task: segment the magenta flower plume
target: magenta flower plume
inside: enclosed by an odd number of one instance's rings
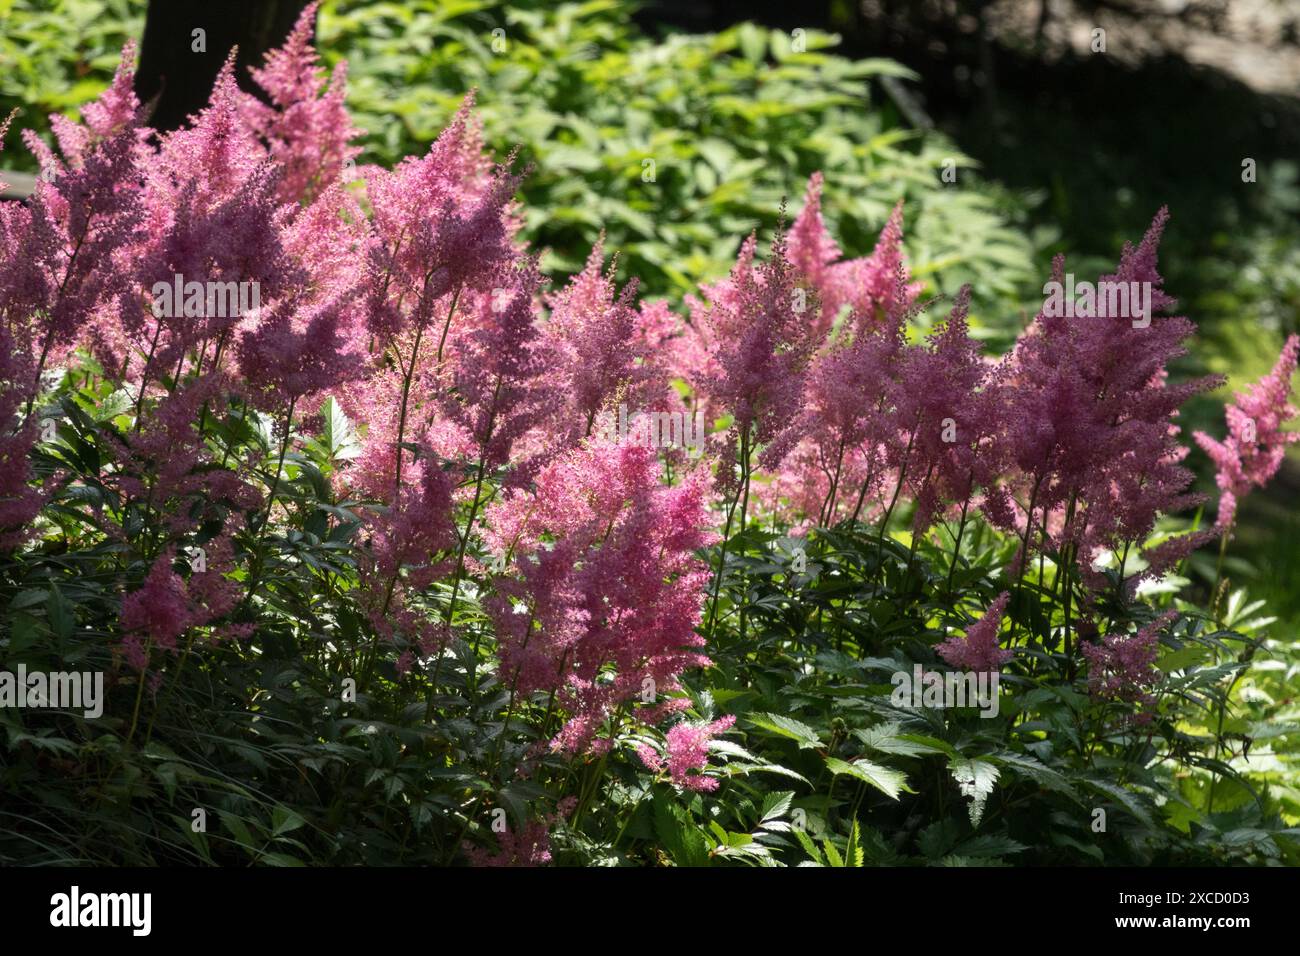
[[[145,637],[157,647],[174,651],[178,639],[196,620],[191,608],[184,581],[172,568],[173,556],[166,553],[155,562],[139,590],[130,593],[123,599],[120,620],[121,627],[126,634]],[[141,670],[140,659],[136,657],[132,662]],[[128,655],[135,657],[134,650]]]
[[[551,313],[545,329],[550,352],[565,400],[560,414],[568,420],[559,422],[559,428],[571,431],[576,439],[588,436],[599,411],[611,398],[624,393],[634,382],[645,377],[644,366],[638,365],[637,341],[638,313],[634,305],[636,286],[634,279],[619,294],[613,279],[613,264],[608,273],[603,273],[603,235],[592,250],[585,267],[565,288],[547,298]]]
[[[805,195],[804,207],[790,228],[788,246],[790,262],[794,269],[818,292],[819,308],[813,322],[813,335],[820,341],[828,331],[842,303],[838,294],[841,285],[833,267],[841,258],[841,251],[829,231],[823,219],[821,205],[823,177],[819,171],[811,176]]]
[[[38,180],[29,202],[30,216],[8,218],[8,229],[25,225],[24,252],[30,263],[19,267],[18,283],[5,283],[25,287],[27,295],[7,296],[12,306],[37,307],[35,313],[9,308],[11,328],[37,350],[36,372],[44,371],[49,361],[86,332],[102,311],[111,309],[119,298],[133,295],[130,249],[142,236],[141,221],[144,217],[136,164],[139,141],[132,111],[115,124],[120,88],[117,80],[104,97],[109,101],[97,115],[104,136],[83,127],[76,136],[65,126],[63,138],[72,152],[64,154],[65,165],[28,130],[25,140],[47,172]],[[131,70],[125,63],[118,73],[129,80]]]
[[[899,361],[904,353],[901,330],[880,326],[866,330],[847,345],[835,345],[815,359],[809,371],[804,396],[804,410],[775,441],[776,445],[790,444],[793,449],[770,487],[773,507],[781,511],[783,499],[789,506],[792,515],[830,525],[836,517],[848,517],[860,512],[862,501],[884,481],[887,465],[887,449],[897,444],[898,427],[896,410],[890,399]]]
[[[521,492],[489,509],[488,520],[495,532],[488,538],[505,545],[520,570],[519,577],[498,577],[490,609],[499,636],[502,680],[522,693],[551,690],[569,718],[551,745],[560,752],[575,753],[591,747],[598,730],[618,705],[677,690],[681,671],[709,663],[697,650],[704,641],[696,632],[708,570],[695,551],[712,541],[705,501],[707,474],[698,468],[674,487],[662,486],[653,450],[594,441],[553,461],[537,475],[535,495]],[[553,543],[543,547],[543,534]]]
[[[767,447],[799,414],[807,366],[814,347],[803,313],[808,303],[796,284],[797,277],[787,258],[785,237],[779,232],[773,241],[770,259],[753,268],[754,237],[747,240],[729,280],[730,287],[711,308],[714,355],[710,358],[717,371],[704,383],[711,402],[733,413],[734,425],[729,440],[733,446],[748,442],[748,449],[763,448],[763,466],[774,469],[790,448],[787,442]]]
[[[728,715],[709,723],[697,724],[682,722],[675,725],[665,734],[665,754],[663,758],[652,748],[644,744],[637,748],[638,755],[646,768],[657,773],[666,768],[675,786],[699,792],[713,792],[719,787],[718,779],[701,773],[708,767],[708,751],[711,740],[735,724],[735,716]]]
[[[190,117],[187,125],[163,136],[156,161],[150,167],[151,191],[155,197],[152,212],[163,215],[168,203],[175,204],[186,191],[193,190],[191,204],[201,210],[211,209],[235,198],[253,173],[268,160],[269,156],[245,121],[243,106],[246,96],[238,87],[234,72],[234,51],[219,70],[208,104],[197,114]]]
[[[407,328],[423,329],[433,319],[438,301],[467,288],[490,294],[502,269],[515,258],[514,235],[517,225],[511,215],[513,196],[523,175],[511,172],[512,159],[485,174],[481,146],[470,112],[474,103],[472,93],[423,158],[407,158],[391,171],[376,170],[368,177],[367,192],[373,211],[375,241],[370,254],[371,330],[385,341]]]
[[[870,256],[846,261],[823,221],[822,206],[823,175],[819,172],[810,177],[803,209],[791,228],[789,238],[789,261],[801,277],[815,290],[820,307],[811,324],[813,335],[821,342],[844,305],[849,306],[859,326],[869,326],[885,320],[896,321],[913,303],[924,287],[924,283],[911,282],[902,251],[902,203],[896,204]]]
[[[1080,649],[1088,665],[1088,679],[1090,692],[1097,697],[1149,707],[1156,700],[1150,692],[1161,676],[1155,666],[1159,649],[1159,632],[1178,616],[1171,610],[1131,635],[1108,635],[1098,644],[1083,642]],[[1137,715],[1140,722],[1149,721],[1152,716],[1148,713]]]
[[[538,293],[542,283],[535,260],[527,259],[501,269],[495,274],[493,295],[479,297],[473,323],[455,349],[451,376],[452,386],[443,397],[441,407],[446,419],[462,428],[477,449],[474,457],[490,470],[508,463],[517,440],[549,418],[555,395],[547,380],[547,354],[536,321]]]
[[[241,101],[246,120],[267,145],[270,155],[282,168],[278,197],[286,202],[307,201],[342,179],[348,162],[360,154],[360,148],[349,144],[361,132],[353,127],[344,104],[346,89],[346,62],[340,62],[332,71],[327,88],[312,39],[319,2],[314,2],[305,7],[284,45],[267,53],[263,66],[250,71],[256,83],[268,94],[270,106],[249,95]]]
[[[983,363],[978,344],[969,336],[967,320],[971,289],[963,285],[945,322],[931,334],[924,348],[907,348],[900,363],[895,404],[909,444],[902,463],[905,476],[915,489],[914,533],[925,533],[945,504],[967,502],[978,478],[992,487],[1002,463],[988,460],[999,450],[994,439],[1002,426],[998,387],[999,369]]]
[[[46,301],[49,290],[47,276],[30,252],[31,234],[31,211],[24,203],[0,201],[0,326],[11,329],[17,324],[24,324],[35,310]],[[4,146],[4,141],[17,110],[0,121],[0,152]],[[6,368],[5,373],[7,379],[14,375],[14,369]],[[0,190],[9,185],[0,180]]]
[[[949,637],[936,648],[938,654],[952,667],[982,673],[1000,672],[1002,666],[1013,658],[1014,652],[999,647],[998,632],[1009,598],[1009,592],[1004,591],[991,603],[983,616],[966,630],[963,637]]]
[[[1017,345],[1009,367],[1006,436],[1009,455],[1025,476],[1022,499],[1031,504],[1040,524],[1043,515],[1056,515],[1055,546],[1077,545],[1080,570],[1086,582],[1102,583],[1091,571],[1094,557],[1105,548],[1121,552],[1125,543],[1138,544],[1152,532],[1157,516],[1191,507],[1202,499],[1187,492],[1193,475],[1178,463],[1181,453],[1172,421],[1179,407],[1193,394],[1215,387],[1221,379],[1206,377],[1167,387],[1163,374],[1171,361],[1184,353],[1182,342],[1195,331],[1189,319],[1157,314],[1171,305],[1156,267],[1157,247],[1169,214],[1162,208],[1138,247],[1126,245],[1117,272],[1100,278],[1096,288],[1124,288],[1130,294],[1114,298],[1114,307],[1088,309],[1069,316],[1058,292],[1068,283],[1060,256],[1054,264],[1054,293]]]
[[[28,456],[35,442],[38,422],[30,418],[14,431],[11,427],[0,428],[0,553],[9,550],[26,540],[31,534],[30,522],[37,516],[46,496],[30,485],[31,469]],[[5,327],[0,324],[0,421],[8,425],[20,421],[31,378],[30,366]]]
[[[292,210],[277,199],[281,171],[249,133],[240,113],[241,93],[234,81],[233,59],[228,59],[217,77],[209,103],[181,129],[166,134],[146,165],[142,197],[147,235],[131,250],[135,263],[135,282],[149,294],[147,305],[138,294],[122,306],[119,328],[101,335],[106,360],[124,361],[134,354],[142,355],[146,382],[187,354],[212,345],[213,367],[235,349],[234,331],[253,309],[283,301],[309,285],[308,273],[288,251],[286,226]],[[230,303],[237,289],[241,308]]]
[[[427,655],[444,644],[445,631],[412,603],[412,598],[448,572],[454,563],[452,557],[458,538],[453,516],[452,482],[450,476],[432,461],[427,448],[419,461],[412,469],[390,505],[366,514],[365,543],[358,555],[360,603],[375,632],[390,641],[405,638],[408,656],[415,647]]]
[[[360,320],[361,308],[355,301],[344,299],[312,308],[268,310],[254,328],[244,333],[239,344],[239,363],[244,379],[265,407],[278,408],[296,402],[304,396],[325,392],[361,374],[363,357],[349,348],[355,342],[350,332]]]
[[[902,204],[901,199],[895,206],[870,256],[840,263],[833,269],[829,287],[824,294],[830,302],[844,302],[849,305],[858,326],[896,322],[911,308],[924,287],[924,282],[911,282],[903,251]]]
[[[552,858],[547,820],[528,821],[518,832],[508,829],[497,834],[498,848],[497,853],[490,853],[467,843],[463,848],[472,866],[483,867],[534,867],[549,864]]]
[[[1193,437],[1216,465],[1216,482],[1221,492],[1216,525],[1225,529],[1232,524],[1239,499],[1253,488],[1262,487],[1270,481],[1281,466],[1286,446],[1300,440],[1300,432],[1281,431],[1282,425],[1300,413],[1291,402],[1291,382],[1300,352],[1300,336],[1292,335],[1287,340],[1271,372],[1244,392],[1237,393],[1235,402],[1224,409],[1229,435],[1221,442],[1198,430]]]
[[[236,600],[236,591],[220,571],[214,570],[192,574],[188,581],[174,570],[175,554],[168,548],[154,562],[139,589],[128,594],[122,600],[119,623],[123,633],[122,648],[128,662],[139,671],[147,668],[151,648],[177,653],[179,639],[193,628],[203,626],[232,610]]]

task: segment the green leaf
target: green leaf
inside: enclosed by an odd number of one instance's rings
[[[278,803],[274,808],[272,814],[272,837],[278,837],[304,826],[307,822],[295,811]]]
[[[899,727],[898,723],[888,723],[869,728],[860,728],[852,731],[856,737],[869,747],[880,752],[901,756],[911,757],[949,752],[951,748],[937,746],[914,736],[903,736],[898,733]]]
[[[75,625],[75,613],[72,606],[63,595],[57,585],[51,584],[47,604],[47,614],[50,627],[54,635],[61,641],[69,639],[72,635]]]
[[[825,865],[825,859],[813,840],[803,829],[794,829],[793,832],[797,840],[805,851],[816,865],[821,866]]]
[[[1046,788],[1069,796],[1077,801],[1078,797],[1075,789],[1064,775],[1042,763],[1030,755],[1001,752],[988,758],[1003,767],[1008,767]]]
[[[768,713],[747,714],[745,719],[754,725],[788,739],[797,741],[801,749],[817,748],[821,746],[821,741],[816,731],[810,726],[792,718],[781,715]]]
[[[844,861],[838,850],[830,839],[823,840],[823,845],[829,866],[834,867],[841,868],[845,866]]]
[[[908,789],[906,785],[906,775],[900,771],[890,769],[863,758],[851,762],[847,762],[830,756],[826,761],[826,766],[836,776],[842,775],[851,776],[872,786],[892,799],[897,800],[901,791]]]
[[[779,819],[785,815],[790,808],[794,795],[794,791],[775,791],[765,794],[759,815],[760,825],[769,821]]]
[[[949,769],[962,795],[971,801],[968,810],[972,826],[978,827],[983,814],[984,806],[1000,775],[999,767],[990,761],[979,758],[955,758],[950,760]]]
[[[678,866],[689,867],[707,866],[709,862],[709,847],[706,837],[696,826],[688,811],[660,791],[655,794],[653,805],[653,822],[656,835],[669,855]]]

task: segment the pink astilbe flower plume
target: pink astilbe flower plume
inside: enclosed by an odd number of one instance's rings
[[[26,287],[25,308],[6,309],[12,331],[35,347],[37,374],[87,331],[103,311],[112,309],[118,299],[134,293],[130,264],[130,250],[143,234],[141,221],[145,218],[136,163],[140,131],[134,126],[135,112],[120,107],[120,79],[131,75],[125,62],[101,112],[90,111],[99,125],[98,131],[81,127],[79,136],[64,128],[70,152],[64,165],[28,130],[24,139],[40,160],[47,174],[38,179],[28,204],[30,216],[8,218],[12,228],[24,222],[24,253],[31,263],[20,267],[20,283]]]
[[[216,569],[190,575],[188,580],[174,570],[175,554],[168,548],[153,563],[140,588],[125,595],[122,600],[119,623],[123,632],[122,649],[129,664],[137,670],[144,670],[148,665],[151,649],[177,653],[180,638],[195,628],[204,626],[233,610],[237,599],[237,591],[221,571]],[[222,546],[223,558],[229,557]]]
[[[29,484],[32,476],[28,457],[37,437],[38,423],[33,417],[22,422],[21,415],[30,384],[32,371],[26,355],[12,339],[7,329],[0,325],[0,553],[12,549],[30,536],[30,525],[45,501],[45,495]],[[17,431],[12,426],[20,421]]]
[[[708,752],[710,740],[734,726],[735,716],[729,715],[714,721],[698,725],[684,722],[674,725],[665,736],[665,752],[663,756],[648,745],[637,747],[637,754],[648,770],[658,773],[666,769],[674,785],[698,792],[714,792],[720,784],[717,778],[702,773],[708,766]]]
[[[35,373],[30,343],[19,339],[11,329],[10,319],[25,318],[39,300],[45,284],[44,276],[31,265],[24,246],[30,223],[30,212],[20,203],[0,202],[0,552],[11,550],[31,535],[30,525],[45,501],[45,495],[30,485],[31,469],[28,457],[37,438],[38,422],[32,418],[23,419],[24,404],[31,394]],[[12,113],[0,123],[0,150],[13,118]]]
[[[897,443],[897,415],[890,399],[890,385],[904,351],[901,329],[878,326],[864,331],[847,345],[835,345],[818,357],[809,370],[802,414],[789,424],[777,443],[794,442],[794,450],[765,494],[774,510],[783,511],[781,500],[787,501],[793,511],[790,516],[829,525],[837,518],[856,516],[864,499],[878,488],[885,478],[888,447]]]
[[[331,73],[327,88],[312,39],[319,2],[314,2],[305,7],[284,45],[267,53],[262,67],[250,70],[254,80],[270,99],[270,106],[249,95],[242,100],[242,112],[249,125],[267,145],[270,155],[283,168],[278,197],[287,202],[308,201],[341,179],[349,162],[360,153],[360,148],[349,144],[361,131],[353,127],[345,106],[347,63],[339,62]]]
[[[755,238],[746,239],[727,286],[709,311],[713,339],[712,372],[703,384],[712,404],[733,413],[734,422],[726,439],[731,448],[730,460],[736,460],[737,449],[746,444],[749,452],[761,447],[763,464],[768,469],[777,467],[794,443],[786,428],[799,414],[808,362],[816,344],[808,330],[805,315],[808,300],[797,287],[797,277],[788,260],[785,236],[779,230],[773,241],[770,258],[756,268],[753,264]]]
[[[608,273],[603,273],[603,234],[591,252],[584,269],[562,289],[548,297],[551,314],[546,326],[546,336],[565,399],[560,411],[560,429],[567,427],[577,439],[590,434],[598,413],[606,402],[646,377],[648,371],[639,366],[636,335],[639,318],[634,303],[637,285],[634,279],[619,293],[613,280],[613,264]]]
[[[325,392],[361,374],[363,356],[350,350],[351,330],[360,318],[361,306],[347,298],[311,308],[270,310],[254,328],[244,333],[239,344],[239,365],[244,378],[264,407],[277,408],[296,402],[304,396]]]
[[[285,228],[292,211],[276,198],[282,171],[248,133],[239,111],[240,93],[233,77],[233,59],[228,59],[217,77],[209,103],[182,128],[163,135],[155,158],[147,164],[142,198],[148,234],[133,251],[136,283],[150,295],[147,303],[138,295],[123,303],[119,329],[101,334],[98,348],[111,363],[138,353],[148,368],[137,375],[156,380],[159,368],[172,368],[176,360],[211,343],[213,356],[234,353],[234,332],[242,320],[258,320],[226,301],[224,309],[215,296],[218,290],[241,291],[248,311],[286,299],[308,285],[308,274],[287,252]],[[183,296],[173,294],[179,280]]]
[[[1155,665],[1159,650],[1159,632],[1177,617],[1177,612],[1169,610],[1133,634],[1108,635],[1099,643],[1082,642],[1080,650],[1088,665],[1089,692],[1100,698],[1140,705],[1143,709],[1133,716],[1136,723],[1147,723],[1153,718],[1149,708],[1156,701],[1151,691],[1161,676]]]
[[[474,458],[490,470],[508,463],[516,442],[528,432],[548,419],[555,395],[547,379],[547,355],[536,321],[537,300],[542,281],[535,259],[527,259],[500,269],[495,274],[493,295],[477,299],[480,305],[475,323],[455,348],[450,390],[443,396],[442,407],[446,419],[462,428],[476,448]]]
[[[963,637],[949,637],[936,648],[938,654],[952,667],[983,673],[999,673],[1002,666],[1013,658],[1014,652],[999,647],[998,631],[1009,600],[1009,592],[1003,591],[989,606],[984,615],[967,629]]]
[[[189,188],[196,192],[191,202],[199,209],[208,209],[234,198],[254,171],[270,158],[244,120],[243,107],[246,96],[238,87],[234,71],[235,51],[232,50],[218,73],[209,101],[201,111],[190,117],[187,125],[164,135],[155,162],[150,167],[152,191],[157,195],[152,211],[163,214],[168,200],[174,203]]]
[[[1280,468],[1287,445],[1300,441],[1300,432],[1284,432],[1281,427],[1300,412],[1291,402],[1291,382],[1300,352],[1300,336],[1291,335],[1287,340],[1271,372],[1244,392],[1238,392],[1234,403],[1227,406],[1224,412],[1229,432],[1222,442],[1203,432],[1194,433],[1194,439],[1216,465],[1216,483],[1221,491],[1216,525],[1226,529],[1233,523],[1239,499],[1253,488],[1262,487],[1270,481]]]
[[[1138,314],[1140,296],[1128,295],[1117,310],[1067,316],[1058,299],[1050,299],[1018,342],[1008,372],[1006,435],[1009,455],[1025,476],[1021,498],[1033,509],[1023,520],[1040,527],[1045,516],[1056,516],[1051,545],[1058,549],[1073,546],[1084,581],[1096,587],[1104,581],[1092,572],[1093,558],[1103,549],[1122,551],[1125,543],[1141,545],[1161,513],[1174,513],[1201,500],[1187,491],[1193,476],[1178,463],[1182,455],[1172,420],[1178,408],[1192,395],[1215,387],[1221,379],[1210,376],[1167,387],[1162,374],[1170,362],[1184,353],[1182,342],[1195,331],[1188,319],[1159,315],[1174,302],[1163,290],[1156,264],[1157,247],[1169,214],[1162,208],[1138,247],[1126,244],[1117,271],[1099,280],[1149,293],[1149,314]],[[1057,258],[1052,276],[1058,290],[1065,283],[1063,259]],[[1177,549],[1169,548],[1151,557],[1173,558]],[[1204,536],[1182,543],[1200,544]]]
[[[660,484],[658,463],[651,449],[594,441],[553,461],[537,475],[535,493],[518,492],[488,509],[489,539],[510,550],[520,575],[499,577],[489,607],[498,633],[503,681],[524,694],[537,690],[556,691],[556,701],[570,716],[551,746],[560,752],[577,753],[591,746],[600,727],[620,704],[641,699],[648,685],[657,695],[677,690],[682,670],[709,663],[698,650],[704,641],[696,632],[708,570],[694,552],[712,541],[705,503],[707,474],[698,468],[672,488]],[[540,544],[543,534],[553,542],[549,548]]]
[[[138,669],[143,669],[147,661],[146,651],[141,642],[142,638],[152,641],[153,646],[168,650],[176,650],[177,640],[195,623],[195,616],[189,601],[184,581],[173,569],[173,556],[168,552],[155,561],[140,589],[124,596],[119,623],[126,636],[127,659]]]
[[[507,828],[497,834],[498,851],[493,854],[466,842],[464,849],[471,865],[479,867],[534,867],[549,864],[552,859],[549,834],[549,819],[528,821],[518,832]]]
[[[969,336],[967,320],[971,291],[968,285],[959,290],[947,320],[930,335],[924,347],[906,349],[900,365],[895,403],[900,421],[907,433],[908,450],[903,461],[904,474],[914,489],[916,505],[913,520],[913,533],[925,533],[945,504],[969,500],[976,475],[991,484],[997,472],[986,460],[979,468],[980,452],[992,454],[991,439],[1000,426],[998,404],[995,399],[998,371],[982,362],[978,344]],[[981,390],[982,386],[992,390],[986,395]]]
[[[789,231],[789,255],[792,266],[816,291],[820,309],[812,316],[811,330],[819,343],[828,333],[835,318],[844,306],[850,306],[859,327],[871,325],[883,320],[897,320],[913,303],[924,287],[924,283],[910,281],[902,250],[902,202],[896,204],[870,256],[846,260],[825,224],[822,215],[823,176],[819,171],[810,177],[803,208]]]
[[[458,536],[453,519],[452,478],[434,463],[426,450],[388,507],[367,514],[362,547],[358,554],[360,603],[375,632],[390,640],[404,635],[410,645],[427,654],[441,646],[444,633],[437,623],[411,605],[411,598],[449,571]]]
[[[31,223],[31,211],[24,203],[0,201],[0,324],[7,329],[24,326],[29,316],[45,301],[49,291],[47,277],[29,251]],[[18,110],[14,110],[0,122],[0,151],[4,146],[4,140]],[[5,371],[7,378],[15,373],[11,367]],[[0,190],[10,185],[0,180]]]
[[[523,176],[510,170],[514,157],[485,175],[480,143],[470,113],[474,100],[471,92],[448,127],[438,137],[424,157],[403,159],[392,171],[375,170],[368,178],[367,188],[376,240],[370,255],[371,331],[385,340],[408,328],[424,328],[434,317],[436,303],[466,288],[491,293],[502,266],[515,259],[514,236],[517,226],[511,215],[513,196]]]

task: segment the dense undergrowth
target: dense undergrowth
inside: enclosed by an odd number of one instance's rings
[[[104,710],[0,708],[0,858],[9,863],[738,865],[1296,863],[1299,807],[1292,752],[1295,670],[1264,612],[1216,580],[1206,607],[1182,598],[1180,570],[1199,546],[1222,568],[1236,499],[1273,476],[1286,445],[1294,340],[1273,373],[1231,407],[1224,438],[1196,437],[1213,458],[1224,496],[1206,511],[1190,492],[1176,412],[1215,381],[1166,377],[1195,330],[1163,292],[1155,258],[1166,215],[1122,254],[1114,278],[1152,289],[1152,312],[1066,317],[1045,306],[1003,359],[985,358],[967,328],[972,289],[926,285],[901,244],[905,206],[877,208],[880,233],[843,255],[821,217],[822,176],[813,175],[790,227],[746,242],[728,277],[692,289],[681,308],[617,283],[606,259],[636,222],[605,209],[608,234],[575,277],[547,285],[520,228],[547,219],[526,186],[557,171],[489,161],[469,102],[424,155],[386,167],[358,161],[340,73],[327,85],[302,31],[256,75],[271,105],[243,95],[223,70],[208,108],[183,130],[151,138],[131,92],[130,50],[112,87],[74,123],[53,119],[59,154],[27,138],[46,176],[29,203],[0,205],[0,397],[1,665],[31,672],[88,671],[106,675]],[[989,687],[982,700],[931,700],[929,673]],[[666,285],[646,247],[624,261]],[[241,314],[224,284],[257,283]]]

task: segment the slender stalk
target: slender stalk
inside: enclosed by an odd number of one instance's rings
[[[832,521],[841,474],[844,455],[844,442],[842,436],[839,442],[836,465],[828,495],[823,505],[819,521],[822,526],[829,526]]]
[[[951,599],[954,574],[959,558],[961,545],[967,520],[968,511],[971,498],[969,494],[963,502],[959,521],[958,530],[954,540],[954,550],[946,582],[945,591],[949,599]]]
[[[444,621],[444,632],[450,636],[458,596],[464,572],[464,560],[473,526],[480,504],[480,497],[485,468],[485,460],[480,458],[474,489],[474,495],[464,534],[458,545],[456,570],[454,575],[452,596],[449,601]],[[475,659],[471,666],[469,687],[472,692],[476,684],[477,656],[481,633],[477,633],[475,637],[473,648]],[[426,720],[431,717],[432,695],[426,707]],[[441,654],[435,669],[434,682],[435,686],[442,659]]]
[[[290,401],[285,417],[284,432],[280,446],[274,478],[268,490],[267,501],[254,543],[253,566],[249,579],[249,588],[241,606],[247,606],[251,603],[259,584],[264,561],[263,545],[269,526],[277,488],[282,474],[283,465],[292,433],[292,419],[297,396]]]
[[[445,631],[450,636],[455,608],[464,573],[464,561],[476,518],[482,503],[481,493],[486,471],[487,453],[495,426],[498,399],[503,380],[498,376],[492,399],[492,412],[487,424],[485,436],[481,446],[471,508],[464,534],[459,543],[452,595],[449,601],[445,619]],[[482,634],[481,630],[475,634],[468,689],[473,693],[477,688],[477,658]],[[425,712],[430,711],[432,696]]]
[[[898,500],[905,482],[911,450],[917,433],[917,429],[913,429],[908,442],[900,469],[898,480],[889,505],[882,518],[878,531],[877,564],[877,570],[883,583],[883,560],[884,538],[888,524]]]
[[[409,366],[403,370],[403,378],[396,445],[395,493],[400,492],[402,475],[405,430],[408,412],[410,391],[417,362],[423,331],[423,325],[417,327],[412,349]]]
[[[1034,515],[1037,503],[1037,499],[1044,477],[1041,473],[1036,480],[1032,490],[1027,510],[1026,525],[1026,530],[1023,538],[1015,591],[1015,597],[1018,604],[1023,593],[1023,582],[1025,571],[1029,561],[1029,543],[1034,527]],[[1018,621],[1008,636],[1009,645],[1014,644],[1017,635]]]
[[[220,370],[220,364],[229,331],[228,329],[223,331],[218,338],[212,361],[212,367],[216,370]],[[198,429],[202,437],[209,412],[209,402],[205,400],[202,409]],[[196,378],[201,376],[206,353],[207,344],[206,340],[199,355],[196,370]]]
[[[1235,519],[1224,528],[1221,538],[1219,551],[1216,566],[1216,573],[1214,585],[1210,595],[1211,607],[1211,612],[1217,620],[1221,601],[1220,589],[1223,578],[1222,573],[1227,549],[1235,523]]]
[[[1211,610],[1217,622],[1221,602],[1220,589],[1222,578],[1222,570],[1226,554],[1227,547],[1235,521],[1233,521],[1224,530],[1221,540],[1216,570],[1215,586],[1211,594]],[[1222,748],[1222,735],[1227,703],[1230,695],[1241,675],[1240,673],[1233,678],[1218,704],[1218,709],[1214,759],[1218,761]],[[1207,804],[1207,816],[1213,811],[1218,772],[1214,771],[1211,778]]]
[[[867,474],[865,478],[850,520],[853,524],[857,522],[867,494],[874,476],[874,467],[869,466]]]
[[[735,494],[730,500],[727,507],[727,515],[720,550],[718,567],[714,577],[714,584],[709,613],[705,626],[705,632],[711,634],[715,624],[725,566],[725,560],[731,534],[731,529],[736,510],[739,505],[742,490],[738,487]]]
[[[147,638],[144,651],[145,665],[140,671],[131,724],[125,740],[129,743],[133,737],[139,719],[147,670],[147,665],[152,645],[152,634]]]
[[[159,714],[170,700],[179,682],[191,653],[197,632],[192,627],[187,642],[176,671],[168,685],[162,699],[155,707],[146,728],[145,741],[146,746],[151,739],[155,722]]]
[[[440,337],[437,353],[437,363],[441,366],[444,354],[444,350],[453,316],[462,290],[458,287],[453,294],[451,303],[445,324]]]
[[[740,532],[742,536],[746,528],[746,523],[752,471],[750,440],[750,428],[746,427],[742,436],[742,499],[740,509]],[[744,641],[746,634],[746,604],[742,601],[739,616],[739,640]],[[742,598],[747,598],[747,575],[742,569]]]
[[[142,410],[147,388],[148,376],[162,330],[162,324],[157,323],[145,364],[142,370],[133,426],[133,431],[138,432],[141,424]]]

